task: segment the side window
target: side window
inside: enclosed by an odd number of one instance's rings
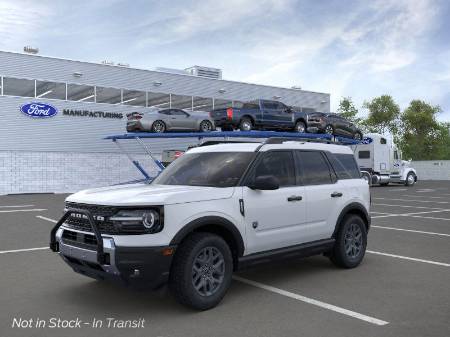
[[[358,154],[358,158],[361,159],[369,159],[370,157],[370,151],[359,151]]]
[[[328,156],[337,175],[339,179],[356,179],[360,178],[360,173],[359,168],[354,158],[353,154],[329,154]]]
[[[296,151],[296,155],[298,160],[300,164],[301,170],[300,169],[303,185],[311,185],[332,184],[332,178],[329,166],[324,156],[321,152],[317,151]]]
[[[396,151],[394,151],[394,159],[397,160],[399,159],[398,154],[398,152]]]
[[[292,186],[296,184],[295,172],[293,155],[291,151],[275,151],[264,153],[261,161],[259,161],[257,165],[254,169],[253,177],[255,178],[259,176],[272,175],[276,177],[279,181],[280,187],[287,186]]]
[[[160,110],[159,112],[160,114],[171,115],[171,110],[169,109],[165,109],[167,110]]]
[[[381,138],[380,140],[380,144],[387,144],[387,140],[385,138]]]
[[[172,111],[172,115],[180,116],[184,116],[185,117],[189,115],[184,111],[179,109],[173,109]]]
[[[272,102],[264,102],[263,105],[265,109],[277,109],[277,104]]]

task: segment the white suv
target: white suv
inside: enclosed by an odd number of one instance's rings
[[[216,306],[225,294],[230,284],[233,271],[268,260],[324,254],[336,265],[346,268],[357,267],[364,257],[370,223],[369,211],[370,201],[369,185],[361,177],[352,152],[347,146],[319,143],[290,141],[272,138],[263,143],[240,143],[203,146],[192,149],[172,163],[150,184],[121,185],[77,192],[66,199],[66,213],[52,230],[50,248],[55,251],[77,272],[94,278],[118,281],[130,286],[156,288],[167,282],[177,300],[194,308],[203,310]]]

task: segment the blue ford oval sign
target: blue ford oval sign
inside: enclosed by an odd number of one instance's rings
[[[25,104],[20,107],[21,112],[30,117],[35,118],[47,118],[55,116],[58,112],[56,108],[51,105],[43,103],[33,102],[31,103]]]
[[[364,139],[363,137],[362,144],[369,144],[373,142],[373,139],[370,137],[365,137]]]

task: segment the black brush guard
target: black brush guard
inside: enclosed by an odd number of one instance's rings
[[[103,240],[100,232],[92,214],[90,211],[83,209],[69,208],[57,223],[52,229],[50,235],[50,249],[54,252],[58,252],[59,248],[58,243],[56,239],[56,234],[57,230],[61,227],[70,215],[75,213],[82,214],[86,216],[91,226],[96,238],[97,244],[97,262],[101,265],[105,264],[106,260],[106,254],[104,253]]]

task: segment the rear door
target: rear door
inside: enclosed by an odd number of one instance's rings
[[[334,230],[339,212],[342,208],[343,198],[345,191],[342,185],[337,179],[336,175],[324,153],[320,151],[308,151],[295,151],[296,159],[301,172],[300,176],[302,184],[305,186],[306,206],[306,218],[308,230],[305,235],[308,241],[312,241],[330,238]]]
[[[255,164],[249,173],[247,182],[250,182],[258,176],[265,175],[273,175],[280,181],[280,188],[276,190],[253,190],[245,186],[242,191],[245,208],[245,214],[244,218],[247,237],[247,253],[253,253],[280,248],[305,242],[304,236],[306,219],[306,208],[304,200],[305,192],[304,187],[297,184],[294,156],[292,150],[275,150],[261,153]]]

